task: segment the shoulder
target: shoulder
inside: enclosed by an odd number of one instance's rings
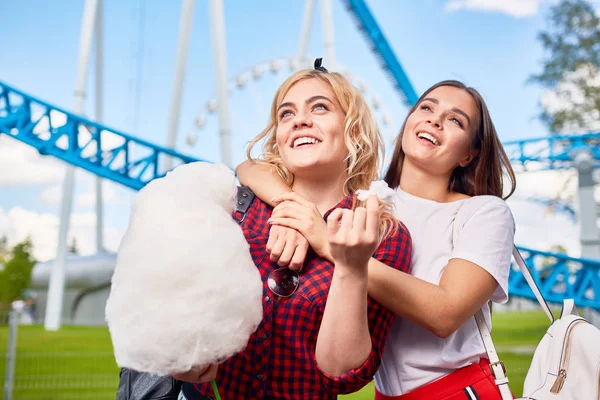
[[[510,208],[504,200],[496,196],[486,195],[477,195],[464,200],[464,204],[459,209],[457,213],[456,220],[460,225],[472,224],[480,222],[487,224],[492,223],[495,225],[500,225],[514,228],[514,219]]]

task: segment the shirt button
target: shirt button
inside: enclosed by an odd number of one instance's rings
[[[266,302],[269,302],[270,301],[270,297],[268,296],[266,296],[265,299]]]
[[[263,340],[267,339],[268,335],[269,334],[265,333],[263,335],[262,333],[262,338]]]
[[[260,374],[260,373],[256,375],[256,378],[260,380],[263,378],[263,374]]]

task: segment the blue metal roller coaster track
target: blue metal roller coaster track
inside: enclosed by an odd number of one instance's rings
[[[167,172],[159,168],[166,157],[172,157],[175,165],[199,160],[164,147],[142,140],[76,115],[30,96],[0,81],[0,132],[23,142],[37,149],[40,154],[53,156],[73,165],[136,190],[140,189],[150,181],[163,175]]]
[[[150,143],[109,128],[45,103],[0,82],[0,132],[34,147],[42,154],[51,155],[73,165],[136,190],[140,189],[150,181],[163,175],[166,171],[161,170],[160,166],[165,157],[172,157],[175,165],[199,160],[167,148]],[[527,264],[547,300],[560,303],[563,297],[573,297],[578,305],[600,309],[600,296],[596,297],[595,293],[600,293],[600,261],[585,259],[576,259],[563,255],[521,248]],[[558,136],[516,141],[503,144],[512,163],[525,171],[530,170],[565,169],[574,167],[574,158],[578,151],[587,151],[592,155],[596,168],[600,167],[600,132],[578,136]],[[355,18],[361,30],[407,105],[413,106],[419,98],[417,94],[379,25],[363,0],[344,0],[347,8]],[[515,270],[510,276],[510,295],[534,299],[520,272]]]
[[[21,141],[35,148],[43,155],[49,155],[135,190],[139,190],[150,181],[165,175],[160,166],[164,157],[173,157],[176,165],[200,160],[131,136],[60,109],[0,82],[0,133]],[[573,297],[578,305],[591,307],[600,310],[600,300],[594,293],[600,293],[600,260],[578,259],[563,255],[524,248],[520,248],[526,262],[546,298],[552,302],[560,302],[563,297]],[[536,170],[541,164],[545,169],[572,167],[573,149],[586,149],[594,154],[596,166],[600,166],[600,155],[597,144],[600,139],[600,133],[575,137],[545,138],[509,143],[506,148],[513,147],[519,151],[512,152],[511,161],[525,165],[536,163]],[[511,295],[534,299],[533,294],[527,286],[520,271],[515,271],[511,274],[509,291]],[[560,148],[560,151],[543,150],[543,146]],[[526,145],[533,143],[536,151],[531,153]]]

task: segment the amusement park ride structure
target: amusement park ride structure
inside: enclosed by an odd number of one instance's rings
[[[45,319],[46,330],[57,330],[60,326],[65,277],[66,240],[73,197],[74,169],[81,168],[97,175],[98,252],[103,251],[101,236],[102,205],[100,179],[107,179],[138,191],[150,181],[162,176],[173,167],[198,160],[175,150],[179,110],[195,0],[183,0],[173,89],[167,132],[167,146],[161,146],[135,137],[103,125],[101,121],[102,72],[102,0],[86,0],[80,45],[73,113],[58,108],[0,81],[0,133],[13,138],[37,149],[40,154],[59,158],[68,164],[63,187],[63,200],[57,254],[51,273]],[[582,259],[525,248],[520,249],[547,301],[560,303],[564,297],[572,297],[579,306],[600,310],[600,239],[596,222],[593,172],[600,167],[600,132],[574,136],[552,136],[508,142],[504,146],[514,167],[523,171],[538,170],[575,169],[578,173],[579,218],[581,230]],[[364,0],[343,0],[403,100],[409,106],[416,103],[418,96],[400,63]],[[223,0],[209,0],[210,19],[217,92],[215,109],[218,114],[221,152],[221,161],[231,166],[231,131],[229,123],[228,88],[223,17]],[[82,116],[89,56],[94,35],[96,35],[96,122]],[[306,55],[306,45],[312,21],[314,0],[306,0],[304,23],[301,34],[299,55],[289,60],[292,67],[301,65]],[[322,0],[325,47],[328,59],[334,60],[330,0]],[[518,269],[512,271],[509,286],[510,295],[535,299]]]

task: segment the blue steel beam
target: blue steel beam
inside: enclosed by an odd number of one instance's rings
[[[590,307],[600,311],[600,260],[570,257],[563,254],[539,251],[522,247],[518,247],[527,266],[546,300],[551,303],[562,303],[564,298],[573,298],[579,307]],[[509,280],[509,295],[514,296],[536,300],[534,296],[518,266],[514,265]]]
[[[418,101],[418,96],[400,63],[371,12],[366,4],[364,0],[343,0],[347,8],[355,18],[361,31],[363,32],[370,43],[383,68],[388,74],[397,90],[403,95],[403,99],[409,107],[413,105]]]
[[[140,189],[150,181],[163,175],[167,172],[161,167],[167,157],[172,157],[174,166],[199,160],[164,147],[142,140],[76,115],[30,96],[0,81],[0,132],[23,142],[37,149],[40,154],[53,156],[73,165],[136,190]]]
[[[513,141],[503,143],[504,148],[513,166],[518,166],[522,167],[524,171],[533,170],[566,169],[575,167],[573,161],[576,154],[581,151],[586,151],[590,153],[595,161],[595,168],[600,168],[600,133],[589,133],[584,135],[562,136],[551,136],[539,138]]]
[[[43,155],[49,155],[135,190],[139,190],[151,180],[165,175],[160,168],[161,160],[168,156],[173,157],[177,165],[200,160],[136,138],[78,116],[39,100],[0,82],[0,133],[21,141],[35,148]],[[600,296],[596,297],[594,293],[600,293],[600,260],[578,259],[561,254],[538,251],[526,248],[519,248],[526,262],[548,302],[560,303],[564,297],[573,297],[579,306],[587,306],[600,310]],[[535,299],[521,273],[513,268],[509,283],[509,292],[513,296]],[[569,138],[577,149],[590,138],[597,140],[598,136],[586,135],[582,142],[575,137]]]

